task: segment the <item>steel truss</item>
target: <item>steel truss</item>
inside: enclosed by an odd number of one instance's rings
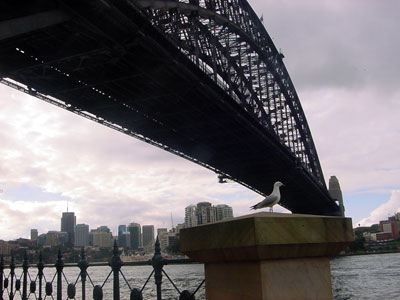
[[[99,0],[49,0],[38,8],[41,1],[34,0],[30,8],[21,12],[13,2],[3,4],[6,18],[0,20],[0,29],[14,28],[0,38],[0,82],[9,86],[187,159],[217,173],[221,182],[231,179],[263,195],[268,194],[273,183],[278,179],[292,186],[283,192],[281,204],[293,212],[332,215],[339,215],[339,208],[328,193],[309,127],[293,84],[282,61],[283,55],[277,50],[263,25],[246,0]],[[48,16],[45,23],[41,22],[43,15]]]
[[[296,158],[299,164],[309,172],[321,185],[325,186],[323,175],[311,133],[294,86],[282,60],[283,56],[277,50],[263,25],[246,0],[186,0],[172,1],[150,0],[132,0],[134,4],[141,8],[154,25],[163,31],[168,37],[182,52],[261,124],[267,130],[272,133],[281,144],[285,145]]]

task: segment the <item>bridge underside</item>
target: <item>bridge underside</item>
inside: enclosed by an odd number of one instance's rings
[[[24,84],[32,95],[48,95],[64,102],[70,111],[89,113],[97,122],[117,125],[124,132],[191,160],[237,181],[262,194],[269,194],[275,181],[280,180],[288,186],[282,190],[282,205],[296,213],[332,215],[339,214],[338,206],[329,196],[325,188],[318,184],[301,166],[278,139],[255,122],[242,107],[191,62],[158,31],[141,14],[123,1],[116,1],[113,7],[104,6],[101,1],[73,2],[60,7],[52,1],[41,1],[41,7],[34,1],[24,12],[17,8],[19,0],[1,3],[0,38],[0,77]]]

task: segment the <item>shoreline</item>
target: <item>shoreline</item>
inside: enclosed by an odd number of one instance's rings
[[[382,251],[370,252],[354,253],[350,253],[340,254],[334,257],[352,256],[365,255],[382,254],[399,253],[400,253],[400,249],[398,250],[390,250]]]

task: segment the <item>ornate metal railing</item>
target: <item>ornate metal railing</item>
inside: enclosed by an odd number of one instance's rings
[[[114,244],[112,257],[109,263],[88,263],[83,246],[82,248],[79,262],[74,264],[66,264],[63,260],[61,249],[58,252],[58,257],[55,264],[44,264],[41,253],[39,256],[39,262],[35,265],[30,265],[28,261],[26,251],[23,261],[21,265],[16,265],[14,256],[11,256],[11,262],[7,267],[1,255],[0,266],[0,300],[27,299],[55,299],[59,300],[66,299],[95,299],[93,300],[111,299],[111,297],[104,298],[105,293],[103,291],[104,285],[112,283],[112,300],[126,299],[135,300],[143,300],[143,291],[148,284],[152,276],[154,276],[156,288],[156,299],[161,300],[163,290],[162,285],[163,274],[167,278],[177,293],[177,297],[167,299],[191,300],[195,300],[195,296],[206,280],[202,280],[192,292],[186,289],[181,291],[164,269],[164,265],[188,263],[190,259],[166,259],[162,257],[160,249],[160,244],[157,238],[155,245],[155,252],[151,260],[134,262],[122,262],[116,242]],[[147,265],[152,266],[152,270],[141,288],[133,287],[128,280],[121,268],[123,266],[144,266]],[[88,271],[89,266],[94,267],[107,266],[111,268],[108,273],[104,281],[100,284],[95,284]],[[64,271],[65,267],[78,267],[79,271],[76,277],[73,281],[69,281]],[[46,277],[45,268],[55,268],[55,272],[49,277],[49,272]],[[92,297],[88,296],[85,292],[92,287]],[[30,269],[37,269],[37,274],[32,276]],[[22,272],[17,276],[16,269],[22,267]],[[121,285],[126,284],[125,290],[121,292]],[[129,292],[129,296],[125,291],[127,286]],[[55,284],[55,291],[52,289]]]

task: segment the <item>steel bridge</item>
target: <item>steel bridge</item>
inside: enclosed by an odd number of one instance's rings
[[[309,127],[293,84],[282,61],[283,55],[278,52],[262,23],[246,0],[30,0],[2,0],[0,4],[0,77],[2,83],[178,155],[216,172],[222,181],[227,177],[263,195],[270,193],[274,182],[280,180],[288,186],[283,191],[281,204],[293,212],[328,215],[340,215],[338,204],[329,197]]]

